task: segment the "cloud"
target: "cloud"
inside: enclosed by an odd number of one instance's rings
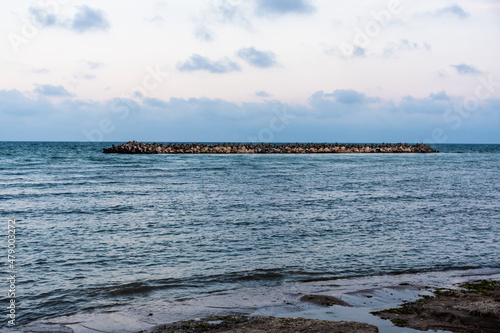
[[[61,102],[56,102],[43,96],[33,97],[28,97],[22,93],[16,90],[0,90],[0,118],[6,122],[0,122],[0,136],[6,140],[24,140],[22,139],[47,141],[56,140],[63,141],[67,138],[79,140],[86,139],[82,134],[81,130],[94,124],[94,120],[99,122],[106,110],[103,103],[76,100],[74,101],[67,99]]]
[[[334,97],[337,102],[344,104],[349,104],[362,103],[366,101],[367,101],[366,96],[366,95],[351,89],[346,90],[340,89],[336,89],[333,93],[324,95],[326,96],[330,96]]]
[[[416,51],[420,50],[431,51],[431,46],[425,42],[420,43],[411,41],[407,39],[402,39],[396,42],[388,42],[382,51],[372,52],[368,53],[367,49],[357,45],[350,45],[345,43],[340,46],[326,47],[324,52],[328,55],[334,56],[345,60],[354,58],[379,57],[391,57],[400,52],[405,51]]]
[[[268,92],[264,91],[257,91],[255,94],[256,96],[266,98],[271,96]]]
[[[458,74],[463,75],[472,75],[479,74],[482,72],[470,65],[464,64],[460,64],[458,65],[451,65],[451,67],[453,67],[457,70]]]
[[[350,115],[354,116],[371,109],[376,108],[376,104],[384,105],[384,102],[378,98],[365,96],[365,94],[351,89],[338,89],[330,93],[326,93],[323,91],[318,91],[309,98],[308,102],[316,114],[318,118],[326,119],[332,117],[336,118],[343,117]],[[386,105],[385,109],[390,109]]]
[[[35,22],[39,25],[44,27],[53,26],[57,24],[57,20],[56,16],[52,13],[50,11],[48,8],[36,7],[31,7],[30,6],[29,11],[34,21]]]
[[[255,103],[236,103],[219,99],[199,98],[171,98],[167,100],[147,98],[137,101],[126,99],[113,99],[100,102],[66,99],[62,101],[40,97],[30,98],[16,90],[0,90],[0,118],[5,121],[0,122],[0,140],[86,140],[125,141],[131,139],[147,141],[249,141],[250,137],[259,138],[259,134],[272,132],[272,136],[266,135],[264,139],[271,138],[277,142],[305,141],[328,142],[397,142],[402,141],[413,142],[428,139],[435,128],[444,128],[449,142],[459,142],[467,138],[470,142],[479,143],[483,140],[500,143],[500,135],[498,131],[500,99],[486,99],[481,105],[481,112],[474,113],[474,121],[452,131],[453,119],[443,115],[459,116],[449,105],[454,101],[461,101],[460,97],[452,97],[441,91],[422,98],[407,96],[399,102],[368,96],[362,92],[346,89],[340,89],[330,93],[318,92],[312,95],[306,105],[296,105],[266,100]],[[99,128],[103,118],[110,122],[112,130],[103,133]]]
[[[85,5],[79,7],[79,11],[74,15],[73,20],[71,24],[71,29],[80,33],[83,33],[92,30],[105,30],[109,29],[110,25],[108,21],[104,12],[100,10],[92,9]]]
[[[91,70],[99,69],[105,65],[105,63],[96,61],[83,61],[79,62],[82,63],[86,67]]]
[[[96,78],[96,74],[95,76],[96,71],[106,65],[106,64],[102,62],[92,61],[83,61],[83,60],[78,62],[80,68],[73,76],[75,79],[80,80],[80,79],[85,80],[91,80]]]
[[[463,8],[456,4],[446,7],[444,7],[434,12],[433,15],[438,17],[445,16],[456,16],[460,18],[465,18],[469,16],[469,15]]]
[[[50,72],[49,69],[45,68],[34,68],[32,71],[32,73],[41,74],[49,73]]]
[[[447,95],[445,91],[430,94],[427,98],[417,98],[410,96],[404,96],[398,106],[398,111],[407,113],[422,114],[426,114],[443,115],[450,106],[451,101],[452,103],[452,98]]]
[[[329,47],[325,48],[325,54],[337,57],[345,60],[353,57],[358,58],[365,58],[367,54],[366,48],[361,47],[356,45],[352,46],[348,45],[344,45],[342,48],[337,46]]]
[[[58,27],[75,31],[79,33],[83,33],[94,30],[108,30],[110,25],[103,10],[93,9],[85,5],[77,8],[77,10],[73,17],[67,18],[61,16],[57,16],[52,12],[55,10],[49,7],[45,8],[39,7],[30,7],[29,11],[34,22],[43,27]]]
[[[354,46],[353,51],[353,56],[358,57],[365,57],[366,55],[366,49],[359,46]]]
[[[383,54],[384,56],[388,57],[392,56],[396,53],[402,51],[410,51],[421,50],[430,51],[431,48],[430,45],[424,42],[422,43],[413,42],[406,39],[402,39],[401,41],[388,43],[384,49]]]
[[[252,66],[257,67],[263,68],[272,67],[277,65],[275,53],[271,52],[265,52],[256,50],[253,46],[249,48],[244,48],[240,49],[237,53],[238,57],[244,60]]]
[[[27,97],[22,93],[17,90],[13,89],[14,90],[0,90],[0,113],[9,116],[24,117],[34,115],[41,110],[47,109],[51,109],[51,107],[47,107],[47,102],[38,100],[31,99]]]
[[[214,8],[218,15],[220,21],[233,21],[239,14],[239,7],[230,3],[227,1],[221,1],[217,4],[216,4]]]
[[[75,74],[73,77],[76,79],[91,80],[96,78],[96,76],[92,74]]]
[[[202,70],[207,71],[211,73],[226,73],[241,70],[240,66],[236,63],[227,58],[222,59],[215,61],[213,61],[206,57],[197,54],[193,54],[186,62],[177,64],[177,69],[181,71],[193,71]]]
[[[204,20],[208,23],[211,21],[239,26],[245,29],[250,30],[252,29],[252,26],[246,15],[248,11],[245,7],[245,1],[217,0],[211,1],[209,6],[203,13]]]
[[[156,16],[145,18],[145,19],[147,22],[159,25],[162,25],[165,21],[164,17],[160,15],[154,15]]]
[[[214,39],[214,34],[210,29],[203,25],[199,25],[195,30],[195,36],[200,40],[207,42],[212,42]]]
[[[449,101],[452,99],[447,95],[446,91],[443,90],[437,93],[432,93],[429,95],[429,99],[435,101]]]
[[[310,13],[315,11],[315,7],[311,4],[309,0],[256,0],[256,12],[261,15],[272,14],[277,14],[300,13]]]
[[[157,108],[164,108],[168,107],[168,103],[162,100],[155,98],[145,98],[144,101],[145,105]]]
[[[68,97],[72,95],[61,85],[56,86],[47,84],[43,84],[45,85],[36,85],[36,87],[34,91],[40,95],[46,96],[49,97]]]

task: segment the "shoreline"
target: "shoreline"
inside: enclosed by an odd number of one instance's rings
[[[414,302],[404,302],[398,307],[371,313],[383,319],[389,320],[398,327],[409,327],[420,330],[443,329],[463,333],[474,331],[486,333],[497,333],[500,326],[500,280],[476,280],[459,284],[455,289],[437,289],[433,291],[434,296],[425,296]]]
[[[438,151],[425,144],[419,143],[412,145],[405,143],[400,143],[392,144],[388,143],[376,144],[350,144],[308,143],[304,144],[294,143],[279,144],[265,143],[224,143],[210,144],[188,143],[168,143],[167,145],[154,143],[146,143],[133,141],[129,141],[118,146],[112,145],[112,147],[103,149],[103,153],[110,154],[114,153],[119,154],[336,154],[359,153],[437,153]]]
[[[345,278],[323,281],[286,283],[277,287],[244,288],[236,290],[228,290],[210,294],[200,294],[195,297],[182,300],[164,300],[160,302],[136,302],[130,306],[102,309],[97,312],[83,312],[72,315],[40,320],[14,329],[4,328],[0,332],[23,332],[23,328],[34,330],[43,328],[49,331],[88,333],[97,331],[106,332],[135,332],[152,330],[156,326],[187,320],[235,314],[254,316],[271,316],[279,318],[301,318],[337,321],[354,321],[363,322],[377,326],[382,333],[409,332],[420,332],[395,326],[390,322],[376,317],[369,312],[398,307],[403,301],[414,302],[422,295],[432,295],[433,288],[450,288],[459,283],[480,279],[500,279],[500,268],[486,268],[484,269],[459,270]],[[325,307],[299,300],[306,295],[324,295],[342,300],[353,307],[347,307],[336,305]]]

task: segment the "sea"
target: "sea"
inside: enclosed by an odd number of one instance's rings
[[[430,154],[177,155],[126,155],[102,153],[102,149],[122,142],[1,142],[0,147],[0,221],[3,237],[2,253],[3,290],[10,288],[7,279],[13,272],[7,263],[8,247],[7,241],[8,221],[15,219],[15,280],[16,324],[20,325],[76,316],[129,313],[141,309],[137,315],[152,318],[158,322],[179,319],[180,310],[164,318],[156,318],[155,309],[166,311],[195,301],[200,314],[209,308],[231,310],[231,302],[243,289],[247,298],[260,293],[263,299],[272,297],[272,290],[322,281],[373,279],[412,274],[434,274],[480,270],[499,273],[500,264],[500,145],[470,145],[466,144],[432,145],[440,153]],[[2,291],[1,327],[7,328],[7,293]],[[226,305],[207,306],[226,294]]]

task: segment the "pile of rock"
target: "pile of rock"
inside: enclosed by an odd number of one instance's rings
[[[311,143],[303,144],[297,143],[293,144],[289,143],[285,144],[261,143],[257,144],[249,143],[224,143],[210,144],[188,143],[170,143],[168,144],[146,143],[132,141],[105,149],[104,148],[103,153],[140,154],[297,154],[320,153],[432,153],[439,152],[424,144],[420,144],[411,145],[406,143],[388,144],[387,143],[366,145],[354,144],[345,144]]]

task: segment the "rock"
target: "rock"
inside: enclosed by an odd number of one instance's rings
[[[325,307],[329,307],[334,305],[349,306],[351,306],[349,304],[345,302],[340,299],[334,297],[323,295],[305,295],[300,298],[301,301],[306,302]]]
[[[421,144],[411,145],[405,144],[359,145],[347,144],[349,145],[329,144],[325,143],[319,144],[314,143],[302,144],[297,143],[293,144],[289,143],[285,144],[240,144],[228,143],[207,145],[196,143],[181,144],[173,143],[169,143],[166,147],[162,144],[152,143],[139,143],[135,141],[131,141],[118,146],[112,145],[112,147],[103,149],[103,153],[138,154],[196,154],[200,153],[205,154],[249,154],[253,153],[262,154],[281,154],[286,153],[290,154],[317,153],[433,153],[438,152],[427,145]]]
[[[391,320],[396,326],[409,327],[423,331],[432,330],[444,330],[456,332],[471,332],[494,333],[499,332],[500,322],[500,282],[483,280],[460,285],[464,290],[438,290],[435,297],[425,297],[415,302],[405,303],[399,308],[379,311],[372,313],[382,318]]]
[[[266,333],[270,332],[277,333],[326,333],[377,333],[379,328],[365,323],[351,322],[336,322],[330,321],[299,318],[294,319],[290,318],[260,317],[249,317],[237,315],[223,317],[213,317],[200,320],[185,321],[168,325],[163,325],[155,328],[150,332],[157,333],[175,332],[184,333],[206,332],[221,333]]]

